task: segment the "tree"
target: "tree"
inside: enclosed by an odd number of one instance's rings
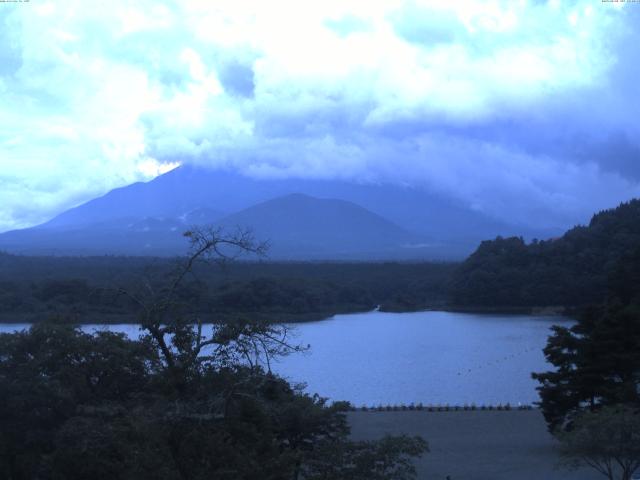
[[[538,389],[541,399],[541,407],[551,431],[569,426],[574,418],[585,410],[594,411],[602,406],[621,404],[640,404],[640,285],[637,281],[640,270],[640,248],[626,253],[614,267],[608,280],[609,286],[608,301],[604,304],[586,309],[575,324],[570,328],[555,326],[544,350],[547,360],[557,368],[553,371],[533,374],[533,378],[540,382]]]
[[[301,350],[289,342],[286,327],[242,319],[205,326],[179,292],[184,280],[194,274],[195,265],[209,259],[216,261],[228,259],[245,250],[259,254],[262,250],[245,231],[231,236],[219,230],[196,230],[186,233],[192,245],[189,254],[176,267],[166,282],[144,281],[138,291],[121,290],[138,308],[143,336],[137,341],[112,333],[87,334],[77,327],[45,323],[24,332],[0,335],[0,451],[0,476],[9,480],[38,479],[158,479],[287,480],[336,477],[319,476],[319,465],[329,465],[344,478],[415,479],[410,460],[426,451],[426,444],[420,438],[391,437],[378,442],[350,442],[346,414],[348,403],[331,403],[317,395],[310,395],[271,372],[271,358]]]
[[[622,406],[609,406],[594,412],[587,412],[577,417],[571,430],[557,434],[561,444],[561,452],[566,464],[571,467],[576,467],[585,464],[593,468],[611,480],[618,478],[622,480],[630,480],[632,475],[640,466],[640,415],[637,408]]]
[[[0,335],[0,439],[0,477],[10,479],[50,478],[51,464],[60,432],[78,417],[114,415],[130,407],[135,396],[150,389],[158,365],[156,352],[143,342],[134,342],[119,334],[100,332],[92,336],[68,325],[36,324],[29,331]]]
[[[416,470],[412,461],[414,457],[421,456],[424,452],[428,452],[428,444],[420,437],[396,436],[386,436],[375,442],[368,441],[352,442],[329,442],[321,445],[314,456],[305,465],[303,478],[309,480],[410,480],[415,478]]]
[[[538,388],[543,413],[551,431],[569,426],[574,418],[586,410],[595,411],[601,406],[625,403],[640,405],[640,312],[637,307],[614,304],[603,307],[590,308],[571,328],[555,326],[544,350],[547,360],[556,367],[555,371],[531,374],[541,384]]]
[[[559,238],[525,244],[522,238],[497,238],[492,241],[486,241],[455,270],[451,282],[451,296],[454,304],[472,306],[516,306],[521,307],[544,306],[560,306],[583,307],[593,302],[603,303],[607,296],[607,277],[618,262],[635,249],[640,248],[640,199],[634,199],[613,209],[601,212],[593,216],[588,226],[578,226],[568,231]],[[636,270],[635,279],[639,275]]]

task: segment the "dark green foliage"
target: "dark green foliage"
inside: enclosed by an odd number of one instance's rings
[[[321,447],[303,469],[301,478],[311,480],[407,480],[416,478],[416,471],[411,458],[421,455],[429,449],[427,443],[419,437],[400,436],[396,437],[387,436],[376,442],[351,442],[347,444],[327,443]]]
[[[224,367],[219,361],[200,361],[188,370],[191,374],[177,382],[173,371],[148,341],[130,341],[120,335],[105,333],[88,335],[71,326],[40,324],[27,332],[0,335],[0,393],[3,404],[0,414],[0,477],[10,479],[204,479],[381,478],[413,478],[410,458],[423,452],[426,446],[421,439],[389,438],[380,442],[353,443],[348,440],[349,431],[344,413],[350,405],[341,403],[329,405],[321,397],[305,395],[284,381],[260,369],[237,366]],[[342,477],[323,477],[328,469],[349,472]]]
[[[573,328],[555,327],[544,351],[548,361],[557,368],[553,371],[533,375],[541,384],[539,390],[544,414],[551,430],[566,425],[577,414],[586,409],[596,410],[600,405],[623,403],[640,404],[640,396],[638,388],[640,384],[640,309],[635,306],[609,306],[590,309]]]
[[[604,301],[607,293],[607,280],[623,256],[640,247],[640,200],[633,200],[612,210],[604,211],[594,215],[588,227],[575,227],[560,238],[526,244],[522,238],[498,238],[493,241],[485,241],[455,272],[452,283],[452,301],[454,305],[485,306],[582,306]]]
[[[150,380],[149,373],[157,359],[147,345],[129,341],[119,334],[101,333],[91,336],[67,326],[39,325],[27,332],[0,335],[0,393],[3,403],[0,415],[3,470],[11,472],[6,478],[37,478],[39,469],[46,469],[58,435],[69,420],[75,418],[82,408],[97,407],[108,410],[125,408],[132,395],[145,388]]]
[[[573,428],[569,431],[557,433],[557,437],[561,443],[561,451],[564,462],[569,468],[576,468],[585,465],[590,466],[610,480],[630,480],[634,472],[640,468],[640,413],[637,408],[620,405],[601,408],[596,412],[587,412],[580,415],[574,423]]]
[[[39,300],[45,302],[54,300],[63,303],[70,304],[85,303],[89,302],[89,298],[91,291],[86,281],[75,279],[62,279],[58,280],[46,280],[41,284],[34,288],[34,296]]]
[[[203,318],[211,320],[241,315],[276,321],[297,321],[322,318],[338,313],[369,310],[380,304],[384,310],[407,311],[446,304],[447,283],[454,264],[424,263],[249,263],[230,263],[221,270],[195,265],[195,277],[184,280],[176,294],[180,301],[186,303]],[[78,321],[107,323],[136,322],[139,307],[127,297],[117,293],[123,285],[130,291],[142,290],[144,281],[158,289],[176,260],[126,257],[25,257],[0,254],[0,321],[39,321],[54,316]]]
[[[588,308],[580,317],[577,324],[570,328],[555,326],[544,351],[548,361],[556,367],[554,371],[532,374],[542,384],[539,388],[543,412],[551,430],[571,425],[572,420],[584,410],[596,410],[604,405],[626,404],[640,405],[640,300],[637,276],[640,269],[640,248],[622,257],[610,277],[610,290],[607,302],[601,306]]]

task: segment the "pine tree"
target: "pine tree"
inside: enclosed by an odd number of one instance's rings
[[[622,258],[609,280],[610,290],[608,301],[604,305],[590,308],[580,317],[578,323],[570,328],[555,326],[544,351],[547,360],[557,368],[553,371],[533,374],[533,378],[542,383],[538,388],[541,399],[541,406],[550,430],[568,426],[577,415],[587,410],[598,410],[602,405],[625,404],[640,404],[640,249]]]

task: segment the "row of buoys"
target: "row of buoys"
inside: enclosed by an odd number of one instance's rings
[[[352,411],[374,412],[395,411],[416,411],[439,412],[474,411],[482,411],[501,410],[505,411],[514,410],[532,410],[538,407],[529,403],[523,404],[519,402],[516,406],[509,403],[493,405],[484,405],[468,404],[460,405],[438,404],[424,404],[420,403],[416,404],[392,404],[373,406],[369,406],[363,405],[358,407],[352,405],[350,409]]]
[[[488,362],[483,366],[490,366],[499,364],[524,354],[538,349],[531,347],[531,348],[527,348],[520,352],[505,356],[501,359],[496,360],[494,361]],[[465,371],[456,372],[458,376],[471,373],[474,370],[478,370],[482,368],[482,364],[474,369],[469,368]]]

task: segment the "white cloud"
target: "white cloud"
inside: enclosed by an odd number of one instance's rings
[[[150,158],[138,164],[138,170],[146,177],[155,177],[162,174],[166,173],[180,166],[180,162],[165,163],[161,163],[154,159]]]
[[[583,90],[593,98],[606,89],[612,70],[619,68],[615,50],[630,28],[628,11],[586,1],[556,2],[512,1],[333,1],[319,2],[277,1],[112,2],[92,4],[71,0],[14,5],[0,9],[0,44],[11,58],[0,66],[0,178],[0,230],[37,223],[67,207],[133,181],[149,179],[180,162],[217,165],[230,164],[253,175],[338,176],[366,179],[397,179],[397,169],[389,166],[402,151],[402,167],[411,181],[446,191],[497,215],[513,217],[514,206],[530,202],[532,209],[555,209],[551,204],[561,197],[569,212],[560,212],[563,219],[581,209],[576,204],[582,190],[566,188],[569,183],[584,184],[611,200],[606,189],[633,193],[636,185],[613,174],[602,174],[594,163],[585,169],[571,158],[522,152],[523,146],[464,137],[464,133],[441,135],[439,130],[473,128],[548,114],[544,107]],[[628,135],[639,130],[620,120],[629,113],[622,112],[606,122],[624,124]]]

